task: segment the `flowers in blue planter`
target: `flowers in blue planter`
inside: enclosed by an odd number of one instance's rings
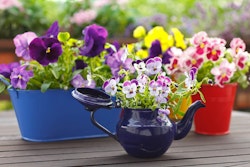
[[[77,39],[71,38],[69,32],[60,32],[59,22],[55,21],[46,32],[43,36],[37,36],[35,32],[24,32],[23,34],[19,34],[13,39],[16,47],[15,54],[22,59],[20,62],[5,64],[0,64],[0,77],[10,83],[13,88],[20,89],[39,89],[43,92],[49,89],[68,89],[74,87],[89,87],[93,88],[102,85],[105,79],[111,77],[112,75],[110,67],[105,62],[105,57],[114,47],[106,42],[108,36],[108,32],[105,28],[95,24],[89,25],[82,31],[83,39]],[[0,83],[0,92],[6,88],[1,81]]]

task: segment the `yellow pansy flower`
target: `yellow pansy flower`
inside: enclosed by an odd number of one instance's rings
[[[142,26],[138,26],[133,32],[133,37],[138,39],[143,38],[146,34],[146,29]]]
[[[145,45],[148,48],[150,48],[153,41],[158,40],[160,41],[162,48],[162,50],[166,50],[171,46],[173,46],[174,42],[174,41],[173,37],[166,32],[163,27],[159,26],[157,26],[155,27],[149,31],[147,35],[146,35],[144,39]]]
[[[131,44],[127,44],[126,46],[129,53],[132,53],[135,47],[135,46],[132,42]]]
[[[187,47],[185,42],[184,39],[184,35],[178,30],[180,29],[174,28],[171,29],[174,35],[175,45],[175,46],[183,49],[187,49],[185,48]]]
[[[139,59],[144,59],[148,57],[148,51],[146,50],[141,49],[137,51],[136,54],[137,55]]]

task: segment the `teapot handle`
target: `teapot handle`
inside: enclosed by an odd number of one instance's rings
[[[117,142],[118,140],[117,136],[113,134],[106,128],[96,121],[94,116],[95,112],[96,111],[91,111],[90,114],[91,120],[94,125],[101,130],[107,134],[111,137],[115,139]]]
[[[107,134],[111,137],[118,141],[118,138],[107,129],[101,125],[101,124],[96,121],[94,115],[96,110],[100,109],[101,108],[111,108],[113,104],[113,101],[112,101],[110,96],[104,92],[100,90],[96,89],[88,88],[77,88],[73,91],[72,92],[72,96],[77,100],[83,105],[84,105],[86,110],[90,112],[90,115],[92,123],[98,128]]]

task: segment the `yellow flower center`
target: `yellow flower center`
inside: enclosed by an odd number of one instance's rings
[[[194,59],[192,59],[191,62],[193,65],[197,63],[198,62]]]
[[[226,73],[224,73],[220,76],[223,78],[225,78],[227,76]]]
[[[211,54],[214,55],[216,55],[217,51],[216,53],[216,50],[212,50]]]
[[[200,48],[204,48],[205,46],[204,42],[203,44],[202,42],[200,45]]]
[[[22,79],[22,77],[19,73],[18,78],[21,79]]]
[[[51,52],[51,48],[49,46],[46,50],[46,52],[47,54]]]

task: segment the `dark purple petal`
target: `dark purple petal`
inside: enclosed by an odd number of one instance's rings
[[[197,68],[196,67],[192,67],[190,71],[191,80],[194,80],[195,78],[195,76],[197,72]]]
[[[170,64],[170,59],[172,58],[172,54],[170,49],[168,49],[164,54],[163,52],[162,59],[162,63],[165,64]]]
[[[108,34],[107,30],[103,27],[99,26],[95,24],[94,24],[87,27],[83,30],[84,39],[85,43],[84,43],[83,47],[80,48],[80,54],[84,56],[93,57],[99,55],[104,49],[104,48]]]
[[[153,41],[149,51],[149,57],[150,57],[153,58],[151,57],[156,57],[162,54],[162,52],[161,45],[159,40],[154,40],[156,41]]]
[[[46,33],[46,37],[55,38],[57,38],[57,36],[59,32],[59,28],[58,21],[55,21],[50,27],[47,31]]]
[[[74,70],[83,69],[88,66],[83,60],[77,59],[79,60],[75,60],[75,65],[76,63]]]

